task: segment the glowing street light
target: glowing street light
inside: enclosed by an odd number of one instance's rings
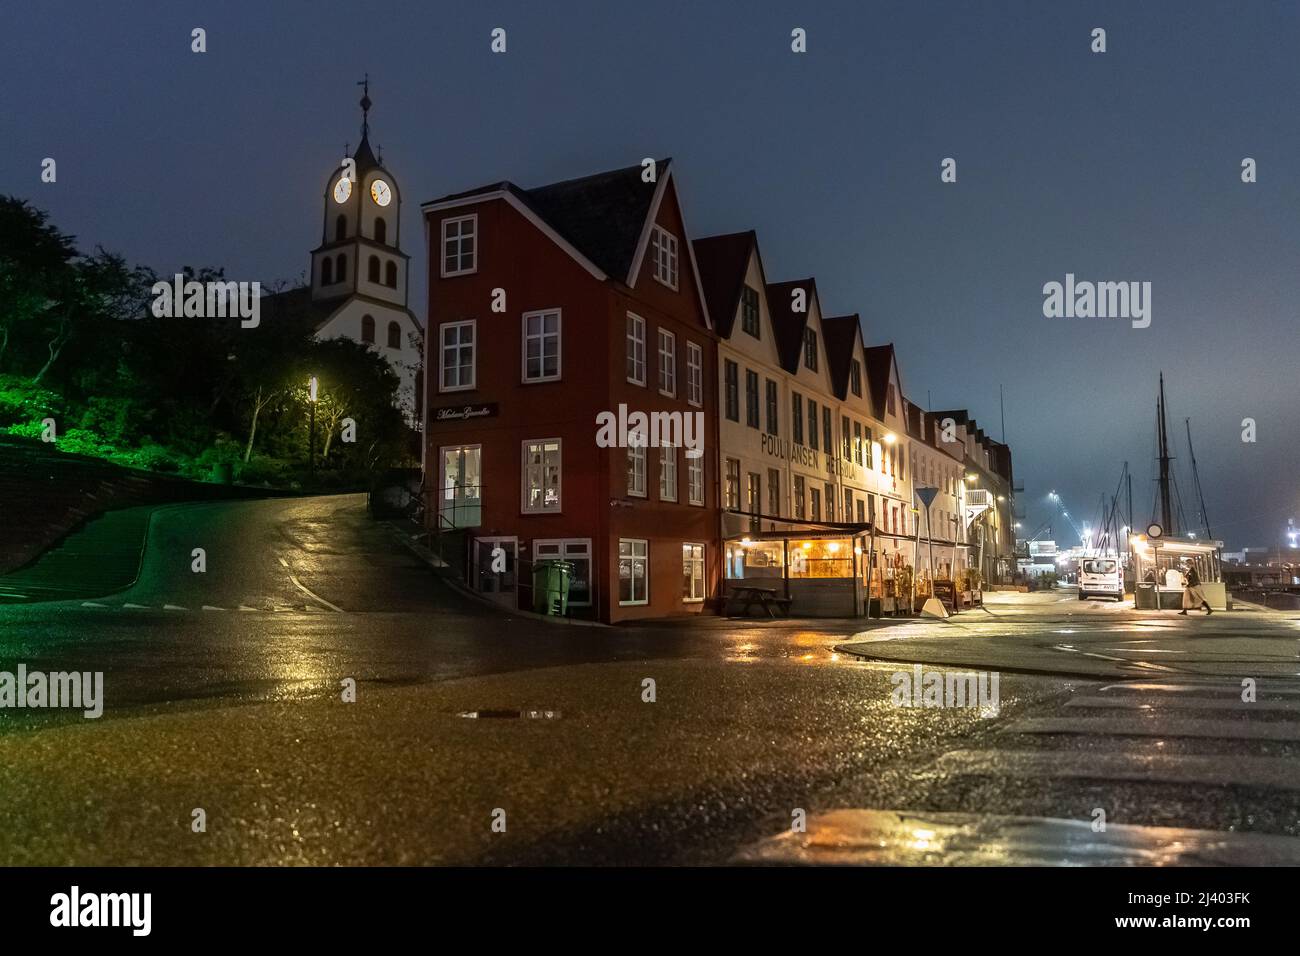
[[[308,388],[308,398],[310,410],[309,443],[309,477],[314,483],[315,452],[316,442],[315,429],[316,407],[318,399],[318,378],[313,374],[309,377]]]

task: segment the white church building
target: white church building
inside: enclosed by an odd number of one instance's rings
[[[369,144],[368,114],[371,104],[367,89],[360,102],[363,112],[362,137],[353,156],[332,171],[324,187],[320,245],[311,251],[310,285],[263,298],[261,308],[310,315],[319,339],[344,337],[371,346],[391,363],[400,378],[399,404],[412,424],[419,424],[422,400],[421,345],[422,329],[409,307],[408,257],[401,249],[401,191],[394,176],[386,169]]]

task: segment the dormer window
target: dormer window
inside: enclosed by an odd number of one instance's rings
[[[806,328],[804,342],[804,366],[811,371],[816,372],[818,368],[817,336],[815,331],[810,328]]]
[[[758,292],[746,284],[742,290],[741,307],[742,327],[743,331],[755,338],[760,338],[760,320]]]
[[[651,252],[654,270],[654,277],[660,282],[675,290],[678,288],[678,239],[657,225],[652,228],[651,239]]]
[[[862,386],[861,365],[857,359],[852,359],[850,367],[850,385],[852,393],[856,396],[862,397]]]

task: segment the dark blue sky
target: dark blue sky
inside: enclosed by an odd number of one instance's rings
[[[672,154],[694,235],[757,228],[771,280],[815,274],[828,312],[861,312],[868,343],[897,343],[905,390],[917,403],[966,407],[998,438],[998,383],[1006,387],[1006,423],[1030,531],[1049,517],[1045,493],[1055,487],[1075,517],[1091,518],[1129,459],[1138,521],[1150,517],[1155,376],[1164,369],[1179,456],[1185,458],[1182,419],[1190,415],[1214,533],[1232,545],[1275,543],[1287,517],[1300,515],[1296,441],[1300,227],[1300,136],[1297,132],[1299,7],[1265,2],[965,3],[559,2],[420,4],[168,2],[10,4],[0,45],[5,79],[0,191],[32,199],[87,248],[101,244],[166,273],[184,264],[224,265],[232,279],[296,279],[319,238],[322,181],[359,129],[357,78],[371,72],[373,136],[404,191],[403,239],[412,260],[412,308],[425,313],[419,201],[505,177],[529,186]],[[1043,318],[1041,287],[1070,271],[1081,279],[1151,281],[1154,318],[1145,331],[1120,320]],[[489,31],[507,28],[509,53],[490,54]],[[40,160],[58,159],[58,184],[39,183]],[[957,158],[958,183],[940,184],[939,160]],[[809,53],[789,52],[790,29],[807,29]],[[1107,28],[1108,53],[1089,52],[1089,31]],[[1241,184],[1240,160],[1258,160],[1259,183]],[[208,53],[190,53],[192,27],[208,30]],[[1256,445],[1239,440],[1244,417],[1259,423]]]

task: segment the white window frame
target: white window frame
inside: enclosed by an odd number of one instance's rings
[[[703,390],[703,351],[701,346],[688,340],[686,344],[687,348],[687,400],[690,405],[696,407],[702,407]]]
[[[703,603],[707,592],[706,567],[706,547],[703,543],[695,542],[683,542],[683,571],[692,570],[686,579],[690,581],[690,593],[683,596],[683,602],[688,604]],[[687,558],[686,549],[698,549],[698,558],[693,555]],[[699,595],[695,595],[696,569],[698,573]]]
[[[571,562],[581,560],[586,561],[588,566],[588,580],[589,594],[593,600],[583,601],[569,600],[568,604],[572,607],[585,607],[592,606],[595,597],[596,579],[594,564],[594,551],[591,538],[556,538],[552,539],[535,539],[531,542],[533,559],[536,560],[543,557],[540,553],[541,548],[554,547],[558,552],[552,557]],[[585,552],[570,553],[568,548],[572,545],[585,547]],[[553,555],[545,555],[547,559]]]
[[[439,446],[437,450],[439,466],[439,485],[436,493],[438,513],[440,517],[450,514],[450,528],[476,528],[482,526],[482,491],[483,487],[482,464],[482,444],[462,444]],[[451,520],[459,517],[459,512],[465,507],[462,503],[470,499],[453,497],[450,502],[446,499],[447,481],[446,452],[450,450],[464,454],[474,451],[478,453],[479,475],[477,506],[479,513],[479,519],[476,523],[463,525]]]
[[[649,577],[648,539],[619,538],[619,551],[616,557],[616,561],[623,561],[622,549],[624,544],[632,546],[628,559],[633,563],[633,569],[638,560],[642,561],[643,572],[644,592],[640,599],[636,598],[635,572],[632,577],[633,585],[632,590],[633,596],[631,600],[625,601],[621,599],[621,578],[615,577],[616,585],[619,589],[620,598],[618,602],[619,606],[648,606]],[[642,545],[640,556],[636,554],[636,545]]]
[[[660,468],[659,481],[659,500],[669,502],[678,502],[678,484],[677,451],[676,446],[666,445],[661,445],[659,449]]]
[[[688,503],[693,506],[703,507],[705,503],[704,480],[704,458],[703,449],[699,449],[700,454],[693,456],[688,452],[686,457],[687,467],[688,493]]]
[[[674,332],[660,327],[657,331],[658,371],[658,388],[659,394],[669,397],[676,397],[676,338]]]
[[[678,290],[679,243],[676,236],[656,224],[652,229],[650,244],[653,264],[653,275],[656,280],[675,291]]]
[[[562,462],[563,458],[562,439],[558,437],[537,439],[526,439],[520,442],[521,458],[521,513],[530,514],[554,514],[562,512]],[[550,467],[545,460],[545,453],[543,448],[542,479],[541,487],[543,504],[537,507],[529,507],[529,470],[531,466],[529,451],[529,445],[545,445],[553,442],[557,446],[556,451],[557,459],[554,465],[557,479],[557,499],[554,506],[548,507],[544,504],[546,485],[546,471]]]
[[[478,219],[477,213],[465,216],[445,219],[442,221],[440,251],[440,276],[445,278],[476,273],[479,248],[477,231]],[[473,239],[474,247],[470,254],[472,263],[469,268],[458,268],[451,271],[447,270],[447,254],[449,239],[457,243],[456,259],[458,267],[463,258],[459,243],[467,237]],[[472,223],[469,234],[458,228],[456,237],[448,237],[448,227],[454,225],[458,226],[467,222]]]
[[[633,478],[639,478],[638,484],[629,480],[627,491],[628,497],[648,498],[647,483],[647,453],[645,444],[629,444],[626,451],[629,470]],[[631,467],[635,462],[640,467]]]
[[[531,383],[558,381],[562,376],[562,310],[557,308],[525,312],[521,318],[521,383]],[[539,367],[544,370],[545,354],[545,342],[551,335],[545,332],[545,318],[552,315],[556,317],[556,329],[553,334],[556,344],[556,372],[552,375],[528,376],[528,347],[530,340],[535,339],[539,342]],[[530,318],[540,318],[542,322],[542,330],[535,335],[529,332],[528,323]]]
[[[632,312],[627,312],[626,331],[625,364],[626,362],[626,347],[631,347],[634,373],[639,370],[639,377],[628,375],[626,380],[630,383],[642,386],[646,385],[646,323],[644,318]]]
[[[467,391],[475,389],[477,381],[477,347],[478,341],[476,320],[471,319],[446,323],[439,326],[439,392]],[[445,337],[446,332],[453,329],[458,330],[468,326],[472,331],[472,338],[469,346],[471,350],[470,373],[470,384],[458,384],[451,387],[446,384],[447,365],[445,360],[448,348]],[[457,344],[450,347],[458,350],[464,347],[458,338]]]

